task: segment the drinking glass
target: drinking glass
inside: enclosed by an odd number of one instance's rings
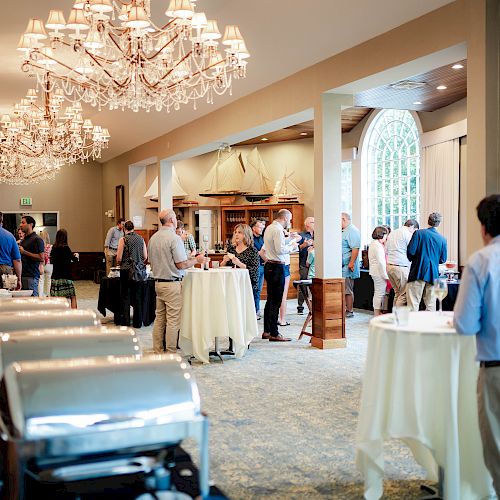
[[[442,315],[442,300],[447,296],[448,292],[447,278],[439,278],[434,281],[433,289],[436,296],[438,300],[438,312]]]
[[[214,261],[216,260],[212,261],[212,268],[219,268],[220,264],[219,261]]]
[[[395,306],[393,309],[394,317],[398,326],[406,326],[408,325],[409,319],[410,308],[406,306]]]

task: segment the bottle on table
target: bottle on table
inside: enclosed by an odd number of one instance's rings
[[[203,263],[203,270],[209,270],[209,265],[208,260]],[[206,249],[204,253],[205,258],[208,258],[208,252]]]

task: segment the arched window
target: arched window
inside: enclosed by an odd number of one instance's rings
[[[409,218],[419,219],[420,205],[420,157],[419,134],[416,122],[409,111],[388,109],[379,113],[371,124],[366,140],[366,161],[367,197],[365,203],[366,231],[369,236],[376,225],[387,224],[394,228],[400,227]]]

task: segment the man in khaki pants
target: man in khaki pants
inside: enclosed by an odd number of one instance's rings
[[[117,266],[116,259],[118,244],[119,240],[124,236],[124,220],[125,219],[121,218],[117,220],[117,225],[110,228],[107,233],[105,240],[104,247],[105,258],[106,264],[106,276],[108,276],[111,268]]]
[[[155,353],[170,352],[177,352],[177,341],[180,324],[182,305],[182,280],[184,276],[184,270],[193,266],[197,263],[202,264],[209,260],[202,255],[191,258],[187,258],[183,240],[176,233],[177,221],[175,213],[172,209],[161,210],[159,216],[161,227],[149,240],[148,249],[149,260],[155,281],[156,303],[155,320],[153,330],[153,349]]]
[[[387,258],[387,273],[391,284],[395,293],[394,306],[406,306],[407,302],[406,293],[406,287],[411,263],[407,257],[407,248],[414,232],[419,229],[419,225],[417,221],[413,219],[408,219],[402,227],[391,232],[388,237],[386,242]]]
[[[436,311],[436,299],[433,290],[433,283],[439,276],[439,265],[445,262],[447,258],[447,243],[445,238],[437,232],[437,227],[440,225],[442,218],[441,214],[434,212],[428,216],[428,228],[414,232],[407,249],[407,256],[411,263],[407,286],[407,298],[408,306],[414,311],[418,311],[421,300],[423,298],[427,311]]]

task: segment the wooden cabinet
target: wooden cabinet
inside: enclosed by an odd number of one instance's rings
[[[248,224],[255,219],[262,219],[268,224],[272,222],[276,217],[279,210],[284,209],[288,209],[292,214],[292,225],[294,229],[300,231],[304,221],[304,204],[294,203],[288,204],[258,205],[234,205],[221,207],[221,237],[223,241],[231,239],[235,226],[242,223]]]
[[[151,236],[158,230],[154,229],[137,229],[136,228],[135,233],[141,236],[144,240],[146,244],[147,245]]]

